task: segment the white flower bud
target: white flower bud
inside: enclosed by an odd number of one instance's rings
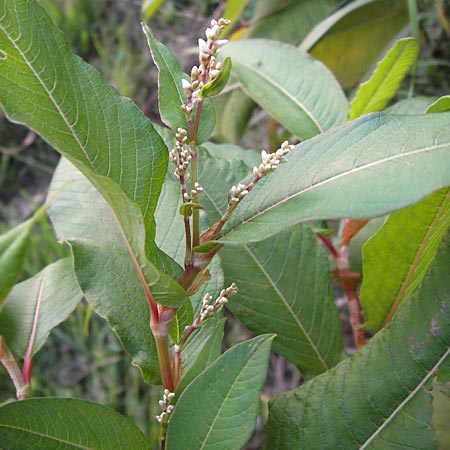
[[[205,40],[199,38],[198,42],[199,48],[199,53],[209,55],[210,51],[210,50]]]
[[[182,86],[185,91],[188,91],[192,89],[191,83],[188,81],[184,79],[182,79]]]

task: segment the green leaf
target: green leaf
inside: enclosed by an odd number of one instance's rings
[[[56,170],[51,187],[51,191],[69,178],[74,180],[64,191],[60,193],[49,209],[49,214],[59,239],[69,242],[72,248],[76,275],[82,290],[87,300],[101,317],[105,318],[119,337],[124,347],[133,359],[133,363],[141,368],[146,381],[155,383],[159,382],[159,369],[153,340],[149,327],[149,314],[148,305],[142,285],[139,278],[140,274],[150,279],[146,271],[154,271],[149,261],[144,267],[137,264],[129,250],[128,246],[109,206],[89,182],[67,160],[63,160]],[[152,275],[155,284],[149,286],[157,302],[169,299],[181,303],[185,296],[178,284],[169,277],[158,272]],[[143,227],[135,229],[133,237],[137,243],[143,242]],[[130,204],[126,210],[132,221],[140,211]]]
[[[186,344],[183,348],[181,355],[182,358],[183,372],[182,378],[176,388],[176,395],[175,400],[177,400],[180,394],[190,383],[195,378],[199,375],[218,358],[221,354],[224,331],[225,319],[221,318],[221,314],[215,314],[215,316],[209,320],[203,325],[191,336]]]
[[[33,225],[33,220],[28,220],[10,230],[0,236],[0,310],[5,299],[17,280],[25,257],[29,236]]]
[[[408,22],[407,6],[403,0],[356,0],[339,9],[332,15],[319,24],[304,40],[300,47],[304,51],[310,51],[311,55],[324,63],[330,68],[344,88],[354,87],[366,73],[377,59],[382,51],[386,48],[399,32]]]
[[[361,449],[409,448],[436,449],[434,431],[431,424],[432,411],[430,390],[432,377],[442,368],[449,355],[450,330],[448,326],[450,289],[448,281],[450,277],[450,235],[447,235],[434,262],[421,287],[409,302],[403,304],[391,322],[370,341],[364,348],[328,372],[293,390],[283,393],[270,402],[269,422],[266,427],[267,447],[273,450],[297,449],[301,448],[322,450],[337,449]]]
[[[328,256],[323,248],[318,245],[314,234],[308,226],[300,225],[279,233],[272,238],[258,243],[240,246],[226,246],[219,252],[222,259],[226,285],[234,281],[238,287],[238,293],[231,298],[227,306],[250,330],[257,334],[266,333],[277,333],[272,347],[298,368],[305,377],[309,378],[327,370],[339,362],[343,351],[341,335],[341,326],[331,287]]]
[[[164,2],[164,0],[144,0],[142,4],[142,11],[147,19],[148,19],[152,18]]]
[[[234,143],[240,141],[246,128],[252,112],[256,105],[239,87],[221,95],[212,99],[218,116],[220,120],[216,121],[214,132],[212,137],[214,141],[224,143]]]
[[[200,97],[210,97],[218,95],[225,87],[228,82],[230,75],[232,65],[231,58],[227,57],[223,62],[223,63],[218,76],[214,80],[207,83],[201,88],[199,93]]]
[[[19,0],[12,2],[2,2],[0,6],[0,49],[7,57],[0,61],[0,105],[11,120],[24,124],[34,130],[71,161],[111,203],[116,198],[110,195],[111,179],[132,200],[138,204],[143,216],[149,242],[153,241],[154,231],[153,216],[166,169],[168,158],[166,147],[148,119],[129,99],[123,97],[103,80],[95,69],[70,52],[60,32],[36,1]],[[121,210],[119,202],[111,204],[114,210]]]
[[[7,449],[50,449],[67,450],[75,449],[96,450],[151,450],[150,443],[139,429],[133,424],[131,420],[102,405],[82,400],[73,399],[41,398],[36,398],[10,403],[0,408],[0,447]]]
[[[5,300],[3,309],[0,314],[0,333],[4,338],[14,355],[24,357],[35,326],[31,356],[38,352],[44,343],[52,329],[67,319],[83,296],[76,280],[70,258],[66,258],[49,265],[33,277],[16,285]]]
[[[386,107],[389,101],[395,94],[406,73],[417,58],[418,50],[418,45],[415,39],[411,38],[405,38],[397,41],[378,64],[375,70],[368,81],[360,85],[359,89],[350,104],[349,119],[352,120],[365,114],[372,112],[380,111]]]
[[[396,114],[409,114],[407,115],[416,114],[426,114],[428,107],[432,104],[436,97],[417,96],[401,100],[399,102],[395,103],[384,110],[385,113]]]
[[[295,147],[288,156],[286,163],[279,166],[275,172],[257,184],[250,194],[243,199],[224,228],[221,242],[238,243],[254,242],[272,236],[278,232],[304,220],[345,218],[364,219],[380,216],[409,205],[438,189],[450,185],[450,113],[425,115],[401,116],[373,113],[325,133]]]
[[[165,45],[156,40],[151,29],[146,24],[142,24],[143,30],[146,36],[153,60],[158,69],[158,91],[159,111],[163,122],[173,130],[175,130],[179,127],[188,130],[186,117],[181,109],[181,105],[187,103],[187,97],[182,87],[182,82],[183,74],[177,60]]]
[[[182,305],[178,309],[174,319],[171,324],[169,331],[170,337],[175,344],[178,344],[181,337],[186,327],[192,324],[194,317],[192,305],[190,299],[186,298]]]
[[[51,201],[51,199],[39,208],[38,208],[31,218],[12,229],[0,235],[0,312],[4,300],[9,292],[16,282],[20,272],[28,246],[29,238],[33,225],[44,215]]]
[[[448,96],[443,96],[438,99],[430,105],[426,112],[429,113],[438,113],[443,112],[450,111],[450,95],[446,95]]]
[[[440,372],[433,380],[433,386],[432,390],[433,402],[432,424],[436,434],[437,448],[440,450],[444,450],[447,448],[450,441],[450,431],[448,425],[450,417],[450,360],[448,359],[447,370],[442,371],[442,377]]]
[[[255,10],[253,19],[253,23],[248,32],[248,37],[257,38],[266,38],[298,45],[315,24],[319,22],[336,8],[339,4],[339,0],[306,0],[292,1],[286,0],[282,1],[278,0],[258,0],[255,4]]]
[[[271,342],[274,336],[268,335],[262,335],[234,346],[226,352],[193,381],[188,386],[182,393],[171,416],[168,426],[167,439],[167,450],[186,449],[217,449],[240,450],[250,437],[255,426],[259,408],[259,396],[266,376]]]
[[[233,41],[221,50],[221,55],[230,56],[233,62],[233,72],[238,78],[246,93],[271,114],[282,125],[302,139],[307,139],[332,127],[345,122],[348,110],[348,104],[344,94],[334,77],[326,67],[305,53],[292,46],[278,42],[261,39]]]
[[[231,26],[234,26],[239,19],[245,7],[249,0],[226,0],[225,9],[223,13],[223,17],[231,21]],[[227,29],[223,30],[223,31],[227,32]],[[222,36],[224,33],[222,32]]]
[[[183,74],[178,62],[165,45],[155,39],[152,31],[146,24],[142,24],[144,32],[146,36],[153,60],[158,69],[158,91],[159,109],[162,121],[174,131],[179,127],[188,130],[188,128],[186,116],[181,109],[182,105],[187,103],[187,98],[182,87],[182,80],[183,76],[189,78],[188,76]],[[215,124],[215,112],[213,104],[207,100],[203,104],[200,119],[200,123],[197,138],[197,143],[200,144],[207,140],[214,128]]]
[[[409,297],[424,277],[450,224],[450,188],[442,189],[409,208],[393,213],[384,225],[363,247],[363,261],[364,273],[360,296],[361,304],[365,313],[367,327],[376,330],[385,324],[393,315],[402,301]]]

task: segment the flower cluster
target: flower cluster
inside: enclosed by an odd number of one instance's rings
[[[230,203],[237,203],[241,201],[244,196],[248,194],[247,186],[241,183],[237,184],[239,185],[233,186],[232,185],[231,192]]]
[[[221,18],[218,21],[213,19],[210,27],[205,30],[206,40],[200,38],[198,42],[199,48],[199,66],[193,66],[191,70],[190,81],[183,79],[182,82],[183,89],[188,97],[188,105],[184,105],[184,109],[186,113],[192,112],[193,104],[199,99],[199,93],[202,88],[207,82],[212,81],[218,77],[221,67],[221,62],[217,61],[215,56],[220,48],[228,42],[226,39],[219,39],[221,30],[231,23],[228,19]]]
[[[211,295],[207,293],[204,297],[202,301],[202,307],[200,313],[199,320],[199,324],[200,324],[212,316],[216,310],[220,308],[228,302],[228,298],[232,295],[237,292],[237,287],[235,283],[232,283],[228,288],[222,289],[219,296],[214,303],[211,303],[212,299],[213,299]]]
[[[174,408],[174,406],[170,404],[172,400],[175,396],[175,393],[171,393],[168,389],[164,389],[163,395],[163,399],[159,401],[159,404],[161,408],[162,412],[161,414],[156,416],[156,420],[160,423],[164,422],[172,412]]]
[[[187,173],[187,169],[190,163],[191,159],[191,155],[188,149],[185,149],[184,146],[187,140],[187,131],[181,128],[177,128],[175,147],[170,151],[169,156],[170,160],[176,167],[174,173],[177,178],[180,179],[180,177],[185,177]]]
[[[278,149],[273,153],[268,153],[264,150],[261,151],[261,155],[262,161],[259,167],[253,167],[253,177],[261,178],[271,172],[275,170],[281,162],[285,162],[283,157],[289,153],[294,146],[288,143],[288,141],[284,141]]]

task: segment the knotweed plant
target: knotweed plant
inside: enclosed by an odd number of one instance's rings
[[[155,448],[148,438],[129,420],[108,407],[84,400],[65,398],[33,398],[32,361],[53,328],[67,318],[83,298],[113,329],[146,383],[162,387],[159,409],[151,421],[159,430],[159,449],[243,449],[252,435],[259,415],[264,423],[267,448],[272,450],[389,448],[445,448],[446,425],[443,410],[448,391],[450,242],[450,125],[448,97],[437,100],[422,111],[413,111],[424,99],[411,99],[394,107],[404,114],[382,113],[418,54],[414,38],[397,40],[350,102],[333,73],[323,64],[295,46],[268,39],[224,39],[233,24],[227,19],[212,20],[198,43],[198,62],[184,74],[176,59],[144,23],[143,27],[158,74],[158,103],[163,128],[152,124],[130,100],[119,95],[93,68],[71,53],[62,35],[36,0],[0,0],[0,105],[9,119],[32,128],[64,156],[53,176],[48,201],[30,219],[0,236],[0,361],[13,381],[17,399],[0,406],[0,447],[7,450],[65,448],[140,450]],[[51,264],[30,279],[16,284],[33,224],[47,211],[59,240],[70,247],[71,256]],[[255,104],[269,115],[269,147],[259,153],[230,143],[246,127]],[[305,383],[267,399],[286,379],[262,393],[272,349],[298,369]],[[256,336],[222,352],[225,307]],[[372,8],[374,2],[355,2],[321,24],[324,30],[332,23],[345,27],[354,8]],[[352,341],[344,347],[340,317],[349,322]],[[277,26],[269,17],[250,22],[248,33],[269,21],[275,34]],[[340,312],[333,297],[338,285],[346,302]],[[315,30],[301,46],[310,48],[318,34]],[[357,235],[366,243],[362,251],[353,238]],[[286,2],[281,11],[297,2]]]

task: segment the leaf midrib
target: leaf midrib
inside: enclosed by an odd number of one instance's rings
[[[408,158],[425,152],[442,148],[448,147],[450,143],[444,143],[438,145],[426,147],[422,149],[401,154],[375,161],[365,165],[344,172],[326,179],[313,185],[307,187],[293,194],[287,196],[283,199],[259,211],[241,222],[233,229],[224,235],[230,234],[239,227],[248,223],[262,215],[268,212],[272,209],[293,199],[308,192],[346,176],[350,176],[361,171],[369,169],[378,165],[393,161],[403,157]]]
[[[289,99],[305,113],[316,127],[321,134],[324,130],[324,129],[313,115],[313,113],[301,102],[272,79],[264,75],[264,73],[259,71],[253,66],[248,66],[244,64],[237,62],[233,62],[234,67],[239,66],[246,68],[249,68],[256,74],[266,82],[279,90],[281,94],[285,96]],[[245,86],[243,86],[244,90],[248,91]]]
[[[427,232],[413,260],[398,293],[381,326],[382,329],[392,317],[403,299],[405,293],[414,275],[418,265],[437,226],[439,221],[446,210],[447,205],[450,201],[450,189],[439,207],[434,219],[429,227]]]
[[[388,416],[379,428],[363,443],[359,450],[363,450],[368,448],[369,444],[373,442],[386,427],[394,420],[398,413],[400,413],[406,405],[419,391],[434,374],[444,362],[447,357],[450,353],[450,347],[439,360],[426,375],[417,385],[413,391],[403,400],[391,414],[389,417]]]
[[[63,439],[55,436],[48,435],[35,431],[27,429],[23,427],[8,425],[4,425],[0,425],[0,429],[11,429],[16,431],[28,433],[34,435],[53,441],[69,445],[75,448],[78,448],[84,450],[99,450],[93,447],[89,447],[69,441]]]
[[[282,302],[294,320],[301,332],[305,337],[319,360],[325,371],[329,369],[327,364],[311,337],[304,327],[302,323],[299,319],[295,313],[287,300],[274,282],[269,274],[265,269],[260,263],[256,257],[246,244],[242,244],[244,248],[255,262],[261,272],[271,285]]]
[[[375,111],[372,106],[377,95],[383,87],[387,84],[392,82],[392,77],[393,72],[399,70],[399,65],[405,53],[409,53],[411,50],[411,45],[410,45],[412,41],[408,41],[404,47],[401,52],[390,65],[388,71],[386,75],[381,82],[377,84],[376,88],[370,97],[370,99],[367,103],[362,112],[358,113],[358,117]],[[404,65],[410,66],[412,62],[408,61],[403,61],[402,69]],[[376,73],[373,74],[376,75]]]
[[[6,31],[4,27],[0,25],[0,28],[5,35],[20,55],[25,63],[29,68],[32,72],[44,90],[55,107],[57,111],[63,120],[66,126],[75,140],[75,141],[86,158],[92,168],[94,169],[93,163],[90,159],[85,146],[83,146],[77,134],[73,128],[50,91],[47,87],[42,79],[31,63],[21,49],[12,38],[8,32]]]
[[[217,411],[213,420],[209,428],[207,433],[204,438],[199,450],[203,450],[207,443],[207,439],[211,433],[214,428],[214,426],[224,407],[226,402],[234,388],[240,378],[242,373],[249,365],[251,360],[261,347],[265,341],[259,345],[254,351],[250,357],[247,361],[245,365],[243,365],[241,369],[238,373],[225,396],[221,405]]]

